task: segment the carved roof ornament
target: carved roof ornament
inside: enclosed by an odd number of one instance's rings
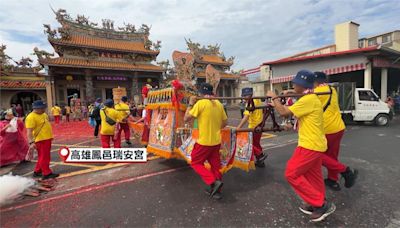
[[[149,32],[151,28],[151,26],[149,27],[148,25],[144,24],[142,24],[138,31],[140,33],[149,34]]]
[[[131,33],[135,33],[136,31],[135,25],[129,23],[127,24],[124,23],[124,26],[126,27],[118,27],[118,30],[121,31]]]
[[[87,19],[90,19],[84,16],[85,15],[80,15],[78,14],[76,19],[74,20],[79,24],[85,25],[89,26],[89,20]]]
[[[66,20],[71,21],[73,20],[69,14],[68,15],[65,9],[60,9],[56,12],[51,6],[52,11],[55,13],[57,21],[61,22],[60,23]]]
[[[202,46],[198,43],[193,42],[191,39],[186,40],[188,39],[184,38],[187,44],[189,52],[194,55],[195,59],[199,60],[203,60],[203,57],[206,55],[214,56],[218,56],[222,61],[231,65],[232,65],[235,58],[236,57],[232,56],[227,59],[224,54],[224,53],[220,51],[220,44],[210,45],[206,46]],[[205,60],[204,60],[204,61],[208,62]]]
[[[44,28],[45,28],[44,33],[48,35],[49,38],[55,38],[57,33],[58,32],[54,29],[51,29],[51,26],[48,24],[43,24]]]
[[[54,53],[50,53],[43,50],[39,50],[36,46],[33,50],[34,50],[34,53],[32,54],[36,55],[39,60],[45,59],[49,59],[51,55],[52,58],[54,55]]]
[[[154,50],[156,51],[160,51],[161,45],[161,41],[160,40],[156,40],[158,41],[152,44]]]
[[[66,25],[63,27],[58,28],[58,32],[61,38],[61,39],[68,40],[72,37],[71,36],[70,30],[68,25]]]
[[[102,23],[103,29],[112,30],[114,30],[114,21],[113,21],[109,19],[102,19]]]
[[[0,47],[0,65],[3,67],[9,66],[9,64],[8,60],[9,60],[12,58],[6,54],[5,53],[6,45],[2,44]]]
[[[188,39],[188,41],[185,37],[186,44],[187,42],[188,50],[195,54],[197,53],[201,55],[220,55],[220,45],[218,44],[214,45],[202,46],[198,43],[193,42],[191,39]]]
[[[28,68],[32,67],[32,63],[33,61],[28,57],[22,57],[21,60],[17,61],[13,61],[17,64],[17,67],[24,68]]]

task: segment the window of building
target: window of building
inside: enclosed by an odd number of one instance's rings
[[[358,94],[359,92],[359,97],[360,101],[379,101],[379,99],[375,94],[370,91],[359,91]]]
[[[368,40],[368,46],[373,46],[377,44],[377,39],[376,38],[372,38]]]
[[[382,43],[392,42],[391,41],[391,34],[387,34],[389,35],[384,35],[382,38]]]

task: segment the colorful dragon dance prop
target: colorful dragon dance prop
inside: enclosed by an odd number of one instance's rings
[[[147,152],[168,159],[174,158],[183,159],[190,164],[191,160],[191,152],[195,143],[198,138],[198,129],[193,129],[193,123],[184,123],[184,116],[190,97],[196,93],[185,90],[183,85],[177,80],[173,80],[170,88],[154,90],[150,90],[147,95],[146,116],[145,124],[136,124],[132,122],[129,123],[133,130],[142,131],[142,144],[147,145]],[[220,152],[221,160],[221,172],[226,172],[233,167],[236,167],[248,171],[255,168],[252,150],[252,142],[253,132],[237,132],[231,128],[225,128],[220,131],[222,140]]]

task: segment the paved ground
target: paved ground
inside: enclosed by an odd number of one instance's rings
[[[71,148],[76,147],[100,147],[100,139],[93,136],[93,128],[85,121],[80,122],[69,122],[67,123],[63,122],[59,125],[53,124],[53,132],[55,136],[52,146],[51,168],[55,173],[60,173],[62,178],[74,176],[108,169],[118,167],[125,164],[109,164],[105,163],[93,164],[79,164],[63,163],[58,155],[59,148],[66,146]],[[30,163],[24,163],[6,166],[0,169],[0,175],[11,172],[15,175],[30,176],[32,175],[35,162]],[[228,111],[229,119],[229,126],[237,126],[241,120],[240,111],[230,110]],[[122,143],[123,147],[142,147],[140,144],[140,138],[132,132],[131,140],[134,144],[132,146],[126,145],[123,139]],[[270,138],[275,136],[278,134],[288,134],[283,132],[273,134],[265,133],[263,138]],[[150,160],[158,158],[158,157],[150,155],[149,158]]]
[[[327,197],[337,205],[337,212],[319,225],[310,224],[307,218],[296,209],[300,202],[291,190],[283,176],[285,165],[295,146],[296,135],[292,133],[270,138],[266,135],[262,143],[270,155],[267,161],[267,167],[247,173],[237,169],[230,170],[224,177],[224,198],[220,201],[209,200],[203,192],[204,185],[196,174],[182,161],[172,160],[156,159],[144,164],[126,165],[97,172],[78,175],[60,179],[57,190],[39,198],[26,199],[1,208],[1,227],[48,226],[60,227],[125,226],[167,227],[220,226],[241,227],[245,226],[318,227],[400,227],[400,200],[397,193],[400,186],[399,179],[400,120],[396,120],[390,127],[379,128],[374,126],[364,125],[349,126],[342,144],[341,161],[360,170],[359,182],[351,189],[344,189],[340,192],[327,191]]]

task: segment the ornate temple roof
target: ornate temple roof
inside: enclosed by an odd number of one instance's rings
[[[217,44],[215,45],[202,46],[198,43],[193,42],[189,39],[190,40],[186,40],[187,45],[190,52],[194,57],[194,59],[196,63],[217,65],[226,66],[230,67],[233,63],[234,57],[231,57],[227,59],[226,58],[222,52],[220,52],[220,45]]]
[[[124,52],[128,52],[133,53],[131,52],[146,54],[154,55],[158,55],[159,51],[152,50],[146,49],[143,42],[132,42],[123,40],[119,40],[99,38],[89,36],[71,35],[69,39],[49,39],[49,42],[53,45],[61,45],[81,47],[85,47],[97,49],[111,50]]]
[[[195,61],[198,63],[212,64],[217,65],[231,66],[234,63],[232,62],[228,62],[223,60],[220,56],[214,55],[203,55],[196,59],[195,57]]]
[[[114,21],[107,19],[102,19],[102,27],[94,23],[89,21],[87,17],[79,14],[75,20],[61,8],[58,11],[54,11],[57,20],[62,26],[54,30],[47,24],[44,25],[49,41],[59,56],[54,58],[54,54],[35,48],[34,51],[38,58],[40,64],[51,66],[101,69],[155,72],[159,73],[165,70],[161,67],[150,63],[156,59],[160,52],[161,44],[161,40],[154,43],[149,40],[149,35],[150,27],[143,23],[137,30],[133,24],[124,24],[124,27],[114,28]]]
[[[161,67],[156,65],[148,64],[144,64],[121,62],[104,61],[92,60],[79,59],[65,58],[60,57],[56,58],[41,59],[40,62],[42,64],[51,66],[53,65],[57,66],[72,67],[78,67],[94,69],[106,69],[117,70],[144,71],[148,71],[155,72],[153,71],[161,72],[165,70]]]

